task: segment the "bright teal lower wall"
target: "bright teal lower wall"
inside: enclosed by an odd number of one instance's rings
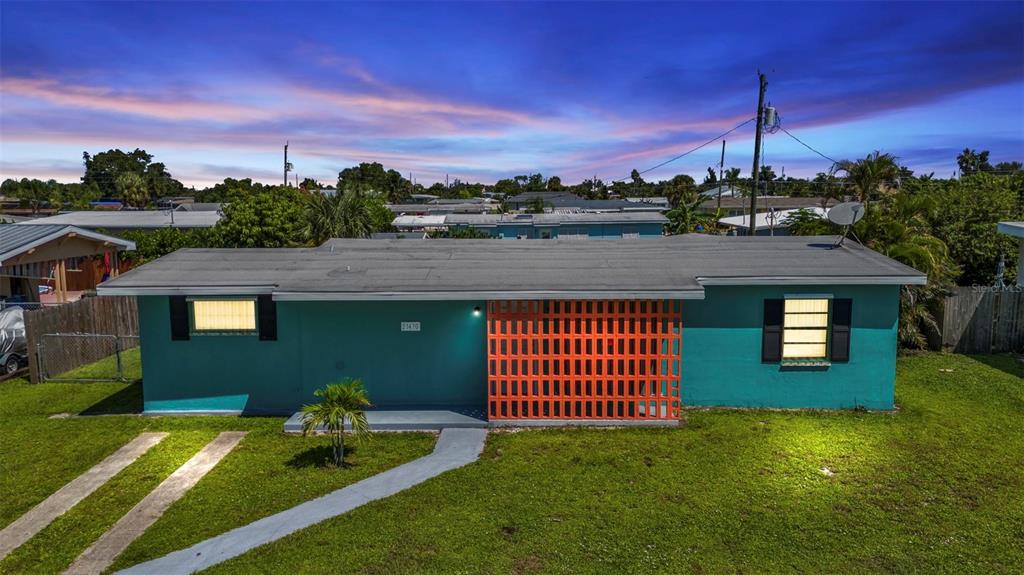
[[[219,335],[195,335],[188,341],[170,341],[168,297],[139,297],[140,324],[144,375],[144,406],[147,411],[188,410],[225,410],[261,413],[295,411],[301,404],[312,402],[314,389],[347,376],[362,378],[375,406],[399,406],[463,405],[483,408],[485,403],[486,337],[484,316],[474,316],[473,307],[484,309],[484,302],[277,302],[278,341],[260,341],[257,336]],[[401,322],[420,322],[420,332],[400,331]]]
[[[704,300],[683,302],[682,358],[683,374],[681,384],[683,405],[713,406],[800,408],[851,408],[860,406],[885,410],[893,408],[899,292],[897,286],[816,286],[810,287],[759,286],[755,287],[706,287]],[[764,298],[779,298],[796,293],[829,294],[836,298],[853,298],[850,362],[834,364],[826,368],[788,368],[760,362]]]

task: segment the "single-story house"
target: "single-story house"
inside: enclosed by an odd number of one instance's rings
[[[789,210],[805,208],[828,207],[840,202],[830,198],[817,197],[759,196],[757,200],[757,211],[766,212],[770,210]],[[750,197],[731,197],[723,196],[720,201],[716,196],[706,199],[700,204],[699,209],[702,213],[712,214],[721,209],[722,217],[744,215],[750,211]]]
[[[1024,287],[1024,222],[999,222],[997,228],[1000,233],[1012,236],[1018,238],[1019,250],[1017,264],[1017,274],[1016,285],[1020,287]]]
[[[804,210],[823,218],[827,217],[827,210],[820,207],[780,210],[772,210],[765,212],[758,212],[754,220],[755,226],[755,235],[762,236],[783,236],[789,234],[787,221],[789,217],[799,211]],[[724,217],[718,220],[719,225],[730,228],[730,232],[740,236],[749,235],[750,218],[748,214],[738,216]]]
[[[116,277],[119,272],[117,251],[135,250],[135,242],[68,225],[42,225],[2,224],[0,228],[0,299],[13,302],[60,304],[78,299],[85,290],[93,289],[104,277]],[[94,262],[99,256],[103,262]]]
[[[633,242],[496,242],[492,240],[333,240],[315,249],[185,249],[158,259],[100,285],[98,294],[138,296],[145,412],[291,413],[314,399],[313,390],[346,377],[363,378],[373,404],[380,408],[474,408],[486,413],[492,424],[520,420],[672,422],[682,406],[893,409],[900,285],[926,283],[926,275],[851,241],[835,249],[833,237],[731,237],[692,234]]]
[[[222,218],[220,212],[214,211],[136,210],[122,210],[120,211],[73,211],[23,222],[16,225],[70,225],[85,229],[113,232],[138,229],[142,230],[162,228],[211,228]]]
[[[458,214],[415,216],[398,216],[391,224],[399,230],[428,230],[472,228],[488,233],[492,238],[507,239],[604,239],[661,237],[664,224],[669,220],[659,212],[635,212],[589,213],[565,213],[557,212],[538,214]]]

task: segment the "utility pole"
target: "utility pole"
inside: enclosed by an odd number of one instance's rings
[[[760,153],[764,115],[764,100],[767,83],[765,74],[759,72],[759,93],[756,123],[756,129],[754,146],[752,180],[753,186],[751,192],[749,229],[749,236],[754,236],[756,232],[756,210],[757,196],[759,192],[759,171]]]
[[[721,204],[722,188],[724,184],[723,178],[724,160],[726,142],[723,138],[720,164],[719,177],[718,188],[717,209],[720,210]]]
[[[288,161],[288,143],[287,140],[284,146],[284,164],[283,168],[284,184],[286,187],[288,184],[288,180],[287,173],[291,170],[292,166]]]

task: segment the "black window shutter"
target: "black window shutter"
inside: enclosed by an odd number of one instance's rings
[[[852,314],[852,299],[835,299],[833,302],[833,312],[831,336],[831,361],[836,362],[845,362],[849,361],[850,338]]]
[[[769,363],[780,362],[782,354],[782,341],[783,321],[784,299],[765,299],[764,304],[764,316],[762,346],[762,362]]]
[[[189,322],[188,303],[185,296],[170,296],[169,299],[171,336],[171,340],[190,340],[189,331]]]
[[[264,341],[277,341],[277,327],[276,304],[271,295],[258,295],[258,301],[259,340]]]

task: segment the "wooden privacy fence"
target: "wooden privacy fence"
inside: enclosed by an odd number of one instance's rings
[[[1001,288],[973,286],[955,288],[954,293],[946,298],[945,302],[942,329],[942,349],[961,353],[1024,352],[1024,288],[1018,287]]]
[[[89,297],[72,303],[25,312],[25,319],[31,381],[36,384],[41,380],[38,352],[45,334],[96,334],[120,336],[137,336],[139,332],[136,297]],[[67,346],[59,352],[63,354],[60,364],[71,369],[102,359],[85,346]],[[47,353],[53,353],[51,345]]]

